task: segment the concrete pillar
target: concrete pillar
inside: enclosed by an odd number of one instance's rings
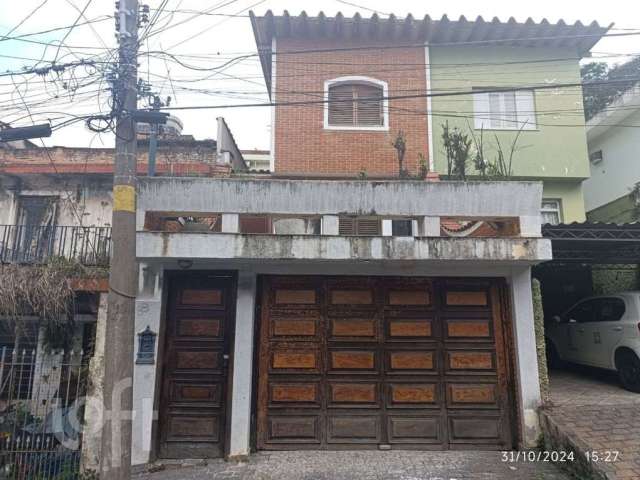
[[[107,305],[108,293],[100,293],[99,298],[94,345],[94,354],[90,361],[88,376],[91,380],[88,384],[85,418],[85,426],[83,434],[81,458],[81,466],[83,471],[98,471],[101,454],[101,430],[103,422],[103,408],[104,404],[103,395],[105,366],[104,361],[106,342]]]
[[[520,419],[521,425],[523,447],[527,448],[536,446],[540,430],[537,410],[541,403],[541,395],[538,371],[531,283],[531,267],[523,267],[512,270],[511,283],[511,293],[513,309],[513,320],[515,339],[516,371],[518,385],[517,394],[522,416]]]
[[[222,214],[221,232],[226,233],[239,233],[239,214]]]
[[[339,217],[335,215],[323,215],[321,222],[321,235],[339,235]]]
[[[422,236],[427,237],[440,237],[440,218],[438,217],[424,216],[422,223],[423,225]]]
[[[534,216],[519,216],[520,232],[521,237],[541,237],[541,218],[538,214]]]
[[[132,464],[136,465],[148,463],[151,459],[151,455],[153,444],[154,422],[157,418],[157,413],[154,409],[154,402],[159,361],[158,355],[160,339],[160,334],[156,338],[154,357],[156,361],[152,364],[134,364],[133,393],[133,405]],[[136,334],[143,331],[148,327],[158,335],[160,331],[162,315],[162,272],[145,265],[141,265],[141,274],[140,289],[136,301],[135,330]],[[136,335],[135,343],[134,362],[137,355],[138,340]]]
[[[383,219],[382,222],[382,236],[392,236],[393,234],[393,220],[391,219]]]
[[[244,459],[250,454],[250,430],[253,362],[254,328],[254,318],[256,295],[256,274],[241,272],[238,278],[236,312],[235,335],[232,358],[233,371],[232,386],[231,415],[231,425],[229,459]]]

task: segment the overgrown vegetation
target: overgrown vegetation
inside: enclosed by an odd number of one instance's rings
[[[442,126],[443,130],[442,137],[447,163],[447,173],[449,178],[466,181],[471,169],[475,170],[471,174],[487,180],[504,180],[512,177],[515,155],[518,149],[518,143],[524,124],[516,132],[510,145],[506,149],[501,143],[498,136],[494,134],[493,154],[489,153],[484,137],[484,132],[482,128],[477,136],[467,122],[469,133],[465,133],[456,127],[450,128],[447,120]]]
[[[106,270],[84,266],[77,262],[54,256],[45,263],[37,265],[22,265],[12,264],[0,266],[0,317],[11,324],[15,330],[18,341],[25,331],[25,316],[37,316],[44,328],[44,345],[48,350],[68,347],[73,332],[74,292],[72,283],[74,279],[94,279],[106,276]]]
[[[633,204],[633,210],[632,214],[633,216],[633,220],[640,222],[640,182],[636,182],[631,189],[630,194]]]
[[[615,81],[618,83],[599,84],[583,87],[583,97],[585,116],[588,121],[591,118],[620,96],[633,85],[634,81],[624,81],[640,77],[640,55],[625,63],[611,67],[607,63],[601,62],[591,62],[586,64],[581,67],[581,73],[582,81],[586,83],[595,82]]]

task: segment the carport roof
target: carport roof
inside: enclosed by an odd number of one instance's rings
[[[616,264],[640,263],[640,223],[619,224],[594,222],[576,222],[569,224],[560,224],[556,225],[548,224],[542,226],[542,235],[552,241],[553,261],[561,263]]]

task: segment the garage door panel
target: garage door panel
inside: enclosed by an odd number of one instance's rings
[[[327,443],[350,443],[360,444],[365,443],[379,443],[381,436],[381,420],[379,415],[360,415],[352,413],[336,415],[329,414],[327,418]]]
[[[496,383],[472,383],[448,382],[446,385],[447,407],[453,408],[495,409],[499,408],[499,400]]]
[[[445,319],[446,340],[449,341],[485,341],[493,339],[492,319],[481,319],[464,318],[460,319]]]
[[[338,305],[345,306],[343,305],[356,306],[373,305],[374,301],[374,292],[370,289],[345,289],[339,288],[330,290],[329,295],[329,300],[331,305]]]
[[[283,382],[276,380],[269,382],[269,406],[275,408],[317,408],[321,406],[320,391],[320,385],[319,381],[311,382],[302,381],[298,382]]]
[[[392,382],[387,384],[386,391],[387,408],[393,409],[440,408],[442,400],[441,399],[440,388],[438,384],[434,382],[425,383],[411,382],[397,382]]]
[[[313,344],[309,345],[297,344],[294,346],[282,346],[278,347],[271,352],[270,367],[270,371],[274,373],[284,374],[289,373],[315,374],[319,373],[321,368],[320,353],[317,347]]]
[[[412,342],[417,340],[422,341],[433,338],[433,323],[431,318],[407,318],[405,316],[400,318],[386,318],[386,326],[387,324],[386,337],[387,340],[396,342],[407,341]]]
[[[376,341],[378,334],[378,321],[373,315],[368,318],[349,318],[348,316],[329,319],[330,327],[330,340],[339,341]]]
[[[373,374],[378,372],[378,358],[377,351],[373,350],[355,349],[340,349],[330,348],[328,357],[328,374]]]
[[[501,443],[502,433],[502,425],[500,416],[489,416],[483,417],[477,414],[470,416],[464,416],[452,414],[448,418],[448,423],[449,441],[453,443],[465,443],[480,444],[487,443],[492,444]]]
[[[274,313],[272,317],[270,327],[270,335],[271,339],[285,341],[292,341],[297,340],[306,341],[318,339],[320,332],[320,316],[318,312],[296,311]]]
[[[420,412],[411,416],[402,416],[394,414],[389,415],[387,419],[387,430],[389,437],[389,443],[394,444],[441,444],[443,441],[443,432],[442,419],[438,416],[434,416],[432,412]]]
[[[495,371],[496,365],[495,352],[490,350],[448,350],[446,353],[445,370],[451,374],[486,374]]]
[[[268,427],[267,430],[267,441],[274,443],[284,443],[289,444],[302,443],[309,444],[307,443],[319,444],[321,440],[320,424],[321,420],[321,416],[301,415],[297,416],[291,415],[284,416],[276,415],[270,415],[267,420]]]
[[[380,397],[380,388],[378,383],[370,381],[364,382],[355,382],[343,380],[345,381],[332,381],[327,384],[327,404],[328,408],[379,408],[381,404]]]
[[[386,371],[390,374],[438,374],[437,370],[436,351],[420,350],[394,350],[392,351],[387,351],[387,358]]]

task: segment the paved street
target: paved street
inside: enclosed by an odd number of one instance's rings
[[[502,462],[500,452],[459,451],[455,452],[382,451],[361,451],[337,452],[299,451],[288,452],[261,453],[252,456],[249,463],[238,464],[221,461],[212,461],[208,466],[170,468],[151,474],[137,475],[136,480],[177,480],[204,479],[229,480],[471,480],[566,480],[570,478],[553,465],[546,463],[527,463],[511,464]]]
[[[629,392],[622,388],[613,373],[579,367],[575,367],[570,370],[553,371],[550,376],[552,401],[554,405],[550,412],[556,422],[583,441],[591,450],[600,452],[619,452],[617,459],[608,464],[615,470],[616,478],[620,480],[637,480],[640,476],[640,394]],[[610,460],[615,459],[615,453],[608,454]]]

